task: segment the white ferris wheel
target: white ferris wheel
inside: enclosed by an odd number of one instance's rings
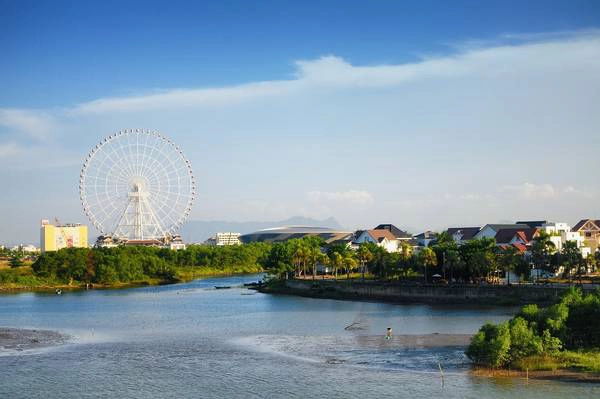
[[[124,241],[147,240],[167,240],[174,236],[190,214],[195,197],[195,182],[190,162],[185,157],[181,149],[171,140],[158,132],[139,129],[126,129],[107,137],[94,147],[85,160],[80,175],[80,196],[85,213],[96,228],[105,236]]]

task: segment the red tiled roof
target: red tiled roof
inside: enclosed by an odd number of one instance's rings
[[[520,253],[528,251],[526,245],[519,243],[513,243],[512,245],[519,250]]]

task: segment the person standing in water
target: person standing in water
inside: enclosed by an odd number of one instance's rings
[[[384,337],[388,340],[392,338],[392,328],[390,327],[388,327],[386,333],[386,337]]]

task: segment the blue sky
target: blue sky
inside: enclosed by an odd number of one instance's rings
[[[270,220],[299,215],[322,218],[333,216],[350,229],[389,221],[414,230],[535,217],[575,223],[580,217],[599,217],[599,185],[585,170],[598,170],[600,79],[600,3],[596,1],[314,2],[151,2],[1,2],[0,7],[0,178],[9,188],[0,198],[0,242],[36,241],[38,220],[44,216],[86,222],[78,202],[77,179],[81,162],[91,147],[103,137],[125,127],[157,128],[179,142],[192,162],[199,181],[200,198],[191,217],[195,219]]]
[[[214,3],[186,1],[104,1],[100,2],[60,1],[5,1],[0,16],[0,42],[4,60],[0,65],[0,106],[13,107],[63,106],[100,97],[122,95],[157,88],[218,86],[252,81],[289,78],[292,61],[334,54],[356,64],[364,65],[413,61],[422,55],[448,53],[452,46],[471,40],[493,40],[504,34],[552,32],[596,27],[600,21],[600,3],[593,1],[411,1],[322,1],[280,2],[219,1]]]

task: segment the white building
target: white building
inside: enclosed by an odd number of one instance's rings
[[[358,244],[370,242],[375,244],[385,249],[389,252],[396,252],[399,250],[400,244],[399,240],[388,230],[380,229],[373,229],[371,230],[366,230],[362,231],[359,235],[354,241],[354,243]]]
[[[26,253],[36,253],[40,252],[40,249],[31,244],[23,245],[25,244],[20,244],[20,245],[12,247],[11,250],[14,251],[20,251]]]
[[[235,245],[241,245],[240,237],[241,233],[229,232],[218,232],[212,237],[205,241],[205,244],[212,245],[220,246]]]
[[[569,241],[573,241],[576,242],[577,246],[580,250],[583,257],[586,258],[591,253],[591,249],[585,245],[585,238],[577,231],[572,231],[571,227],[567,223],[561,222],[547,222],[542,225],[541,229],[550,235],[550,239],[554,244],[558,252],[562,251],[564,244]]]
[[[172,239],[169,244],[169,246],[171,250],[185,250],[186,246],[182,239],[180,235],[175,235]]]

